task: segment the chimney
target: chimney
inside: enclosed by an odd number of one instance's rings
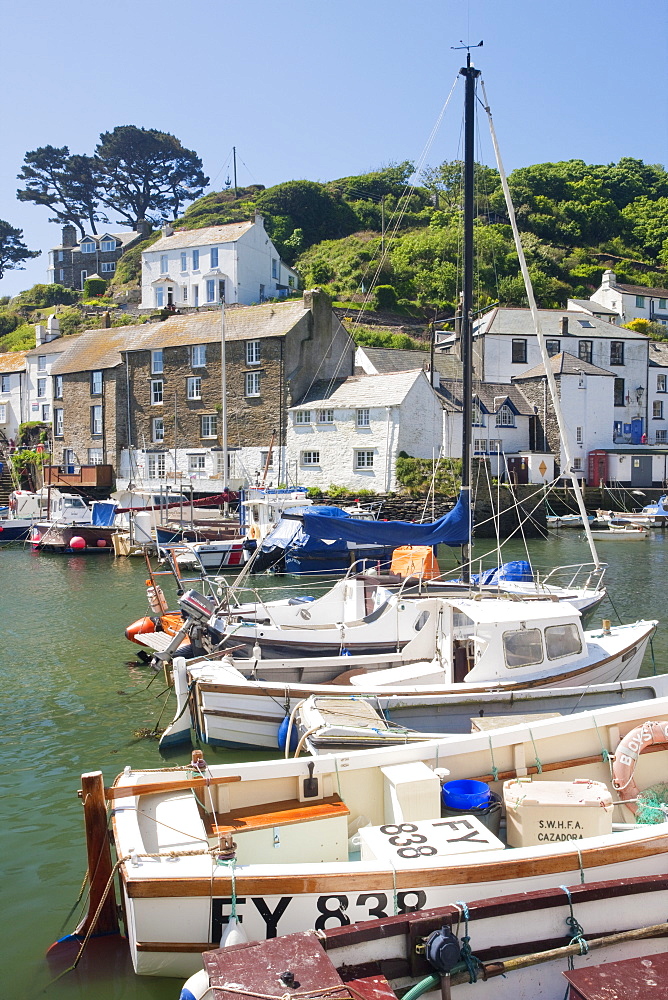
[[[76,230],[73,224],[67,224],[62,227],[62,243],[63,247],[74,247],[77,243]]]
[[[51,314],[48,318],[47,323],[45,343],[56,339],[61,336],[61,332],[58,318],[55,314]]]
[[[568,336],[568,316],[562,316],[561,321],[561,336]]]
[[[261,214],[256,211],[255,213],[254,222],[255,224],[264,228],[264,218]]]
[[[107,311],[105,311],[102,317],[102,328],[110,328],[111,324],[110,313]]]
[[[151,231],[151,226],[146,219],[139,219],[136,224],[136,232],[144,239],[150,235]]]
[[[173,226],[169,223],[166,223],[162,228],[162,233],[164,237],[170,237],[174,232]]]
[[[35,326],[36,343],[36,347],[40,346],[47,341],[46,333],[46,329],[43,325],[39,324]]]
[[[611,270],[606,270],[603,274],[601,287],[605,289],[613,288],[616,284],[616,274]]]

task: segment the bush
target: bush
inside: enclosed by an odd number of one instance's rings
[[[373,298],[374,309],[379,310],[391,310],[395,308],[397,304],[397,295],[393,285],[379,285],[374,289]]]
[[[17,305],[32,308],[42,308],[62,304],[73,304],[79,299],[79,293],[73,290],[57,284],[36,284],[32,288],[22,292],[17,297]]]
[[[87,278],[84,283],[84,298],[89,299],[103,296],[107,287],[107,282],[101,278]]]
[[[426,494],[434,481],[435,493],[451,496],[459,491],[461,479],[461,459],[441,459],[436,462],[435,477],[434,473],[434,464],[432,460],[409,457],[404,451],[397,456],[396,466],[397,478],[402,487],[412,495]]]
[[[21,323],[12,331],[0,337],[0,352],[12,352],[29,350],[35,347],[35,329],[31,324],[25,323]]]

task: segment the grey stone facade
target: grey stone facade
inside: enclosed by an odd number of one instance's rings
[[[117,262],[125,252],[147,236],[151,228],[143,224],[139,231],[126,231],[119,233],[103,233],[95,236],[89,235],[78,240],[75,227],[69,224],[63,226],[61,244],[49,250],[49,281],[76,290],[81,290],[86,278],[97,276],[106,280],[113,278]],[[82,252],[82,245],[94,246],[93,252]],[[104,244],[114,241],[115,249],[103,249]]]
[[[93,393],[92,375],[91,371],[80,371],[62,374],[62,399],[54,399],[53,456],[54,464],[67,464],[71,459],[75,465],[104,464],[116,465],[120,449],[127,439],[126,398],[123,368],[119,367],[102,369],[102,393]],[[94,427],[93,407],[101,407],[101,423],[99,430]],[[62,410],[62,434],[58,434],[56,410]],[[91,461],[91,451],[101,452],[99,462]]]

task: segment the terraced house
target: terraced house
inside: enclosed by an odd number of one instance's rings
[[[78,239],[75,227],[70,224],[63,226],[61,243],[49,250],[49,261],[48,274],[49,282],[59,284],[65,287],[79,290],[83,289],[86,279],[96,277],[110,280],[114,276],[118,260],[125,252],[147,236],[150,231],[150,225],[143,223],[138,231],[125,231],[118,233],[104,233],[100,235],[86,235]]]

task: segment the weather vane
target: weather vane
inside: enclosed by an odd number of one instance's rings
[[[467,44],[460,40],[461,45],[457,46],[451,46],[451,50],[466,50],[470,54],[471,49],[483,47],[483,39],[476,44]]]

